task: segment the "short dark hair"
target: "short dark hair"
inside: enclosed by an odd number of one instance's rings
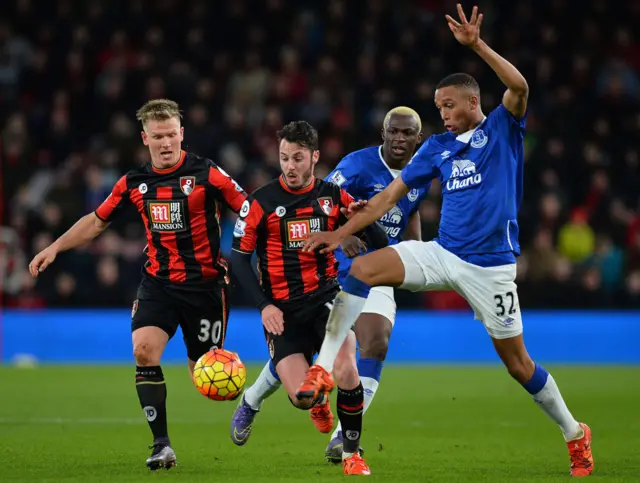
[[[464,73],[455,73],[447,76],[440,81],[436,86],[436,90],[445,87],[452,86],[466,88],[480,92],[480,88],[478,83],[474,77],[468,74]]]
[[[306,121],[292,121],[277,132],[278,143],[285,140],[291,143],[296,143],[303,147],[310,149],[312,151],[319,150],[318,131]]]

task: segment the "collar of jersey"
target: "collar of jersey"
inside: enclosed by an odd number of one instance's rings
[[[390,168],[384,159],[382,153],[382,146],[383,145],[379,146],[378,151],[379,158],[382,163],[390,173],[394,179],[401,173],[401,170],[397,170]]]
[[[183,163],[186,156],[186,152],[183,150],[181,150],[181,155],[179,161],[174,165],[168,168],[164,169],[157,168],[152,164],[151,164],[153,171],[159,174],[166,174],[171,173],[177,170]]]
[[[471,137],[476,130],[482,126],[487,118],[486,119],[486,115],[479,124],[473,129],[465,132],[456,136],[455,140],[466,144],[470,141]]]
[[[286,191],[293,194],[303,194],[308,192],[312,190],[315,185],[315,180],[316,182],[315,176],[313,176],[311,182],[307,187],[300,189],[296,190],[292,189],[288,186],[284,180],[283,174],[279,177],[279,181],[282,188]]]

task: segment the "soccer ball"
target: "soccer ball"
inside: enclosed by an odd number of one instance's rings
[[[221,349],[215,349],[201,356],[196,363],[193,373],[193,381],[199,392],[208,398],[219,401],[236,399],[242,393],[246,380],[246,370],[245,366],[236,353]]]

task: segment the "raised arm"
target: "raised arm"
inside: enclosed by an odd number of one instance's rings
[[[529,89],[526,80],[515,66],[501,56],[485,43],[480,37],[480,31],[483,15],[478,13],[478,7],[474,5],[470,20],[467,20],[461,5],[457,4],[457,8],[459,16],[459,22],[446,14],[448,26],[458,41],[474,50],[496,73],[507,89],[503,97],[503,106],[517,119],[522,119],[526,111]]]

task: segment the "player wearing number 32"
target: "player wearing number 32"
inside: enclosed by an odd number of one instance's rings
[[[146,463],[151,470],[174,466],[176,459],[167,433],[166,388],[160,362],[165,346],[181,325],[188,356],[188,366],[191,373],[198,358],[213,347],[223,347],[228,317],[226,287],[228,283],[227,264],[219,255],[220,231],[219,221],[221,205],[225,204],[238,213],[247,197],[237,183],[211,161],[181,150],[184,130],[181,126],[179,106],[171,100],[150,100],[136,114],[142,124],[142,141],[150,149],[151,162],[126,174],[115,185],[110,195],[94,212],[85,216],[50,246],[36,256],[28,268],[35,277],[51,264],[58,253],[81,246],[102,233],[126,205],[134,205],[142,217],[148,242],[145,252],[148,258],[142,271],[143,276],[132,312],[132,330],[133,352],[136,362],[136,389],[154,438],[153,451]]]
[[[403,172],[385,190],[371,199],[365,207],[353,206],[355,213],[346,225],[331,233],[312,234],[305,244],[305,250],[321,249],[320,253],[334,250],[345,237],[377,220],[412,189],[416,189],[437,178],[442,185],[443,205],[438,239],[428,242],[408,241],[356,258],[336,300],[327,327],[327,333],[316,364],[309,369],[305,382],[297,389],[298,398],[312,398],[333,388],[331,373],[337,351],[363,308],[372,286],[393,286],[415,291],[453,289],[466,299],[492,339],[495,348],[511,376],[518,381],[540,407],[561,429],[568,446],[573,476],[587,476],[593,471],[590,427],[576,421],[568,409],[552,376],[532,360],[524,345],[522,323],[515,282],[516,258],[519,253],[517,215],[522,195],[524,137],[528,86],[520,72],[479,38],[482,17],[475,6],[469,21],[458,4],[459,22],[447,15],[448,26],[457,40],[477,53],[495,72],[507,88],[500,105],[485,117],[480,107],[480,91],[475,79],[465,74],[453,74],[443,79],[435,90],[435,102],[447,132],[429,137]]]

